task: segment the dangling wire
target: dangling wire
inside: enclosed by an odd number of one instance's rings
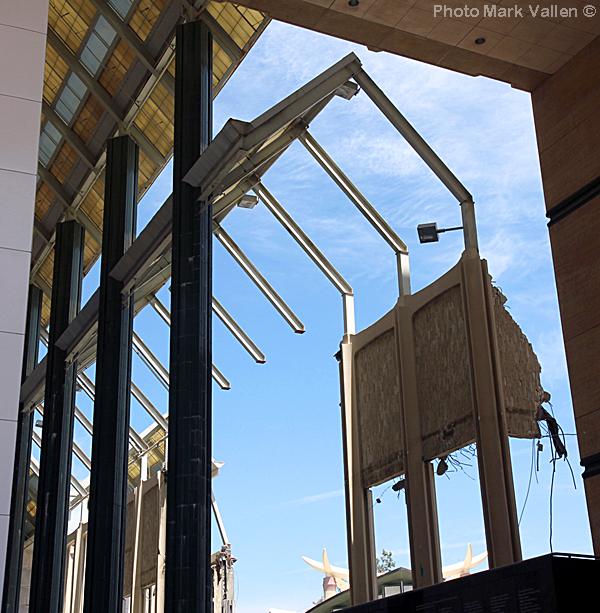
[[[520,526],[521,522],[528,499],[529,495],[534,471],[535,457],[536,456],[535,451],[536,446],[535,439],[532,439],[532,444],[531,461],[529,479],[527,490],[525,498],[519,518],[518,525]],[[539,469],[539,460],[538,462],[538,471]],[[539,457],[539,451],[538,453],[538,459]]]

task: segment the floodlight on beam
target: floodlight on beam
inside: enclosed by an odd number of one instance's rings
[[[254,188],[254,184],[250,181],[250,177],[262,177],[268,170],[300,135],[305,132],[310,124],[339,92],[351,82],[347,82],[342,88],[327,96],[285,129],[277,136],[250,151],[224,178],[219,187],[222,195],[213,202],[213,220],[220,225],[223,220],[240,198]],[[350,85],[347,89],[351,89]]]
[[[245,194],[240,200],[237,204],[238,207],[248,209],[253,209],[258,203],[258,197],[253,195]]]
[[[417,229],[420,243],[424,243],[439,242],[439,234],[450,231],[459,230],[463,229],[463,227],[457,227],[442,229],[437,227],[437,223],[418,224]]]

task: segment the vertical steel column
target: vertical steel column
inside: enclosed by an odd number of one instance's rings
[[[35,538],[32,568],[31,592],[29,609],[31,613],[62,613],[66,544],[72,451],[75,399],[76,361],[66,364],[66,352],[55,347],[55,343],[78,313],[80,307],[85,233],[84,228],[72,219],[57,225],[54,261],[52,303],[51,307],[41,451]]]
[[[491,285],[486,263],[473,252],[470,257],[463,256],[462,273],[463,298],[466,309],[466,322],[469,341],[473,391],[478,463],[489,564],[490,569],[520,561],[522,556],[507,427],[505,417],[505,408],[499,355]]]
[[[133,301],[130,296],[125,301],[121,292],[123,283],[110,277],[110,272],[133,242],[137,207],[138,147],[128,135],[108,140],[106,170],[98,332],[92,450],[84,607],[84,613],[122,613],[126,510],[133,318]]]
[[[396,310],[396,329],[399,335],[397,342],[398,362],[400,366],[403,428],[404,432],[404,462],[408,525],[413,587],[417,588],[426,587],[443,581],[440,544],[434,481],[432,466],[423,456],[422,432],[418,391],[413,321],[412,317],[402,316],[402,312]]]
[[[377,599],[376,562],[374,536],[373,507],[371,491],[363,487],[360,452],[360,433],[355,396],[355,383],[352,371],[353,357],[351,337],[349,334],[344,336],[339,352],[340,368],[342,421],[346,512],[346,519],[350,581],[350,594],[352,606],[372,601]]]
[[[33,411],[23,412],[24,407],[20,404],[18,413],[17,434],[11,503],[2,607],[2,613],[16,613],[19,609],[19,604],[26,512],[27,505],[33,422]],[[22,373],[22,383],[29,376],[37,364],[43,291],[30,284],[29,291]]]
[[[212,136],[212,35],[204,22],[196,21],[179,26],[177,30],[173,196],[173,245],[170,368],[168,472],[165,608],[166,613],[212,613],[212,587],[210,530],[211,514],[211,457],[212,265],[212,202],[197,202],[198,190],[182,182],[183,177],[208,145]]]

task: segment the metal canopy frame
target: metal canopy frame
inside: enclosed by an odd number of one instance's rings
[[[251,122],[230,119],[183,179],[200,190],[199,200],[210,198],[213,202],[213,233],[296,333],[305,332],[303,323],[252,263],[220,224],[248,192],[253,191],[341,294],[343,301],[344,329],[343,346],[355,332],[353,289],[262,182],[263,175],[297,139],[303,145],[392,249],[397,261],[399,296],[411,294],[408,247],[385,220],[308,131],[309,125],[336,95],[349,100],[362,89],[461,204],[466,248],[477,248],[474,208],[472,196],[366,73],[358,57],[352,53]],[[169,197],[109,274],[123,283],[124,300],[134,296],[135,314],[150,304],[166,324],[170,326],[170,313],[155,295],[170,279],[171,261],[172,201]],[[79,366],[78,383],[93,400],[95,387],[83,371],[94,362],[98,311],[98,295],[96,291],[57,342],[58,347],[67,352],[70,361],[77,358]],[[161,430],[165,441],[168,431],[167,415],[161,413],[133,382],[132,394],[153,419],[154,425],[141,435],[130,427],[130,457],[135,461],[149,453],[156,443],[148,443]],[[217,299],[213,297],[213,311],[257,363],[265,363],[266,357]],[[43,359],[21,388],[21,398],[26,410],[41,409],[46,364]],[[168,389],[170,374],[139,336],[134,333],[133,348],[163,386]],[[230,57],[239,59],[239,50],[214,23],[208,12],[199,16],[212,28],[216,39]],[[97,162],[67,130],[63,130],[65,140],[73,142],[88,165],[99,173],[105,163],[103,154]],[[106,108],[127,131],[132,122],[130,114],[124,116],[106,100]],[[70,505],[77,505],[87,494],[86,488],[73,477],[72,482],[77,494]],[[93,435],[93,426],[80,410],[76,408],[76,417],[89,434]],[[165,84],[167,60],[164,66],[151,70],[152,78]],[[213,378],[224,389],[229,389],[229,382],[213,364]],[[346,409],[345,436],[350,437],[357,425]],[[226,533],[214,498],[213,508],[222,537],[226,542]],[[78,203],[64,194],[64,204],[79,216]],[[74,454],[89,468],[89,458],[74,444]],[[101,11],[111,10],[104,0],[91,0]],[[134,132],[133,137],[147,150],[147,143]],[[59,41],[54,41],[66,59],[71,60]],[[94,224],[89,219],[81,219],[87,227]]]

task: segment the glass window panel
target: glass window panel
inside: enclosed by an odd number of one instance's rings
[[[43,166],[46,168],[49,162],[49,158],[40,148],[39,155],[39,159]]]
[[[60,101],[64,104],[74,113],[79,105],[80,99],[69,87],[65,87],[60,96]]]
[[[51,157],[57,147],[57,143],[52,140],[44,130],[40,137],[40,150],[44,152],[48,157]]]
[[[81,52],[80,60],[82,63],[89,71],[93,75],[95,75],[100,65],[100,61],[87,47]]]
[[[104,41],[94,32],[93,32],[88,41],[86,46],[94,55],[99,61],[102,61],[107,53],[108,47]]]
[[[61,139],[61,135],[59,131],[55,128],[53,124],[49,122],[47,122],[44,130],[53,141],[57,144],[59,143]]]
[[[94,29],[95,32],[106,45],[107,49],[111,45],[116,35],[116,32],[104,18],[100,16],[96,25]]]
[[[74,112],[69,109],[60,99],[56,105],[55,110],[63,119],[67,124],[69,123],[74,114]]]
[[[86,86],[84,84],[75,73],[72,73],[68,81],[68,85],[71,90],[77,95],[79,99],[83,98],[87,90]]]
[[[131,0],[109,0],[109,4],[111,4],[116,11],[124,18],[125,18],[131,6],[132,2]]]

